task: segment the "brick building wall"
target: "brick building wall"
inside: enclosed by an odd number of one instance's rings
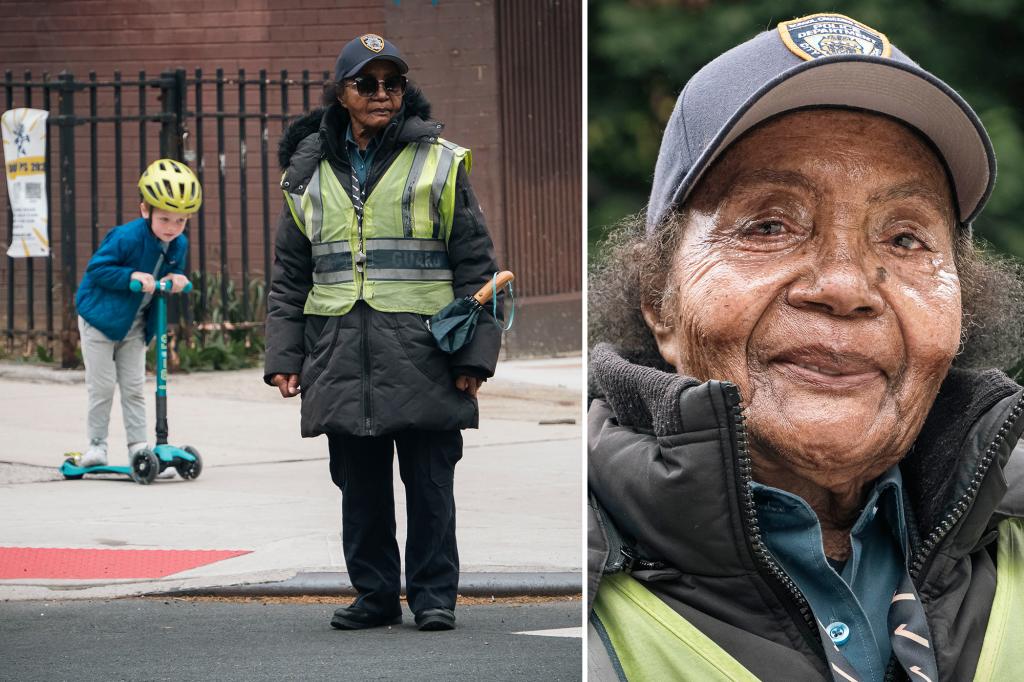
[[[389,4],[385,14],[384,36],[398,44],[410,65],[409,77],[421,87],[432,104],[432,116],[445,124],[444,137],[473,150],[472,185],[485,213],[501,264],[506,264],[506,254],[503,218],[500,134],[499,87],[496,59],[494,3],[490,0],[438,0],[436,7],[428,0],[402,0],[399,5]]]

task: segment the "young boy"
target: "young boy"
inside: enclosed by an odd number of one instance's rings
[[[139,178],[141,218],[111,229],[90,261],[76,295],[76,303],[88,394],[88,429],[89,447],[79,461],[79,467],[106,465],[109,418],[115,383],[119,386],[130,460],[136,451],[147,447],[144,389],[146,348],[155,331],[156,317],[150,304],[157,280],[171,280],[173,292],[179,292],[189,283],[184,274],[188,249],[187,239],[183,233],[188,219],[201,206],[202,192],[198,179],[187,166],[170,158],[154,161]],[[131,279],[142,282],[142,292],[134,292],[129,289]]]

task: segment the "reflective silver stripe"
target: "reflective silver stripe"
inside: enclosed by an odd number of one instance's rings
[[[372,268],[367,270],[367,278],[371,280],[416,280],[449,281],[453,281],[453,274],[451,270],[445,269],[384,269]]]
[[[430,151],[430,145],[421,143],[418,147],[414,157],[402,198],[402,214],[404,233],[405,237],[411,237],[413,232],[412,217],[412,206],[414,199],[414,192],[427,157]]]
[[[319,165],[311,177],[307,186],[307,192],[310,198],[312,206],[312,225],[307,226],[307,234],[310,240],[314,244],[321,243],[323,218],[323,208],[319,178]]]
[[[442,238],[439,205],[442,192],[455,156],[454,151],[447,144],[441,147],[441,154],[431,187],[430,202],[430,218],[433,228],[432,234],[435,239]]]
[[[403,239],[382,238],[366,240],[367,260],[366,277],[372,280],[414,280],[453,281],[453,275],[449,265],[447,246],[444,241],[432,239]]]
[[[292,206],[294,209],[294,216],[298,216],[301,223],[305,223],[305,217],[302,208],[302,195],[295,194],[289,192],[288,194],[291,198]],[[300,227],[305,228],[304,224],[300,224]]]
[[[314,272],[312,279],[315,284],[332,284],[337,283],[350,282],[354,280],[354,275],[351,269],[346,269],[341,271],[322,273],[318,273]]]
[[[346,241],[335,241],[331,242],[323,242],[312,245],[312,256],[314,257],[335,253],[346,253],[351,252],[350,244]]]
[[[368,252],[374,249],[401,250],[424,251],[446,251],[447,247],[444,241],[435,239],[401,239],[379,238],[366,239],[366,248]]]

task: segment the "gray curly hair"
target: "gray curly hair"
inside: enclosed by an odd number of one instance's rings
[[[592,347],[601,341],[611,343],[633,362],[674,372],[663,360],[641,313],[641,303],[660,311],[670,300],[675,289],[671,284],[672,261],[680,245],[686,209],[662,221],[649,236],[645,229],[645,214],[639,213],[621,220],[602,245],[603,257],[588,269],[588,343]],[[954,258],[960,280],[963,318],[961,346],[953,365],[962,368],[999,368],[1011,372],[1024,370],[1024,263],[996,254],[983,243],[974,241],[968,232],[959,229],[954,244]]]

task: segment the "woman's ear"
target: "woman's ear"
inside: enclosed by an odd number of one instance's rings
[[[646,301],[641,304],[641,311],[645,321],[655,340],[660,354],[665,361],[678,371],[679,367],[679,342],[675,327],[664,318],[663,311],[664,306],[658,307]]]
[[[348,110],[344,99],[345,97],[346,89],[342,81],[338,81],[336,85],[335,92],[336,99],[339,104],[342,108]]]

